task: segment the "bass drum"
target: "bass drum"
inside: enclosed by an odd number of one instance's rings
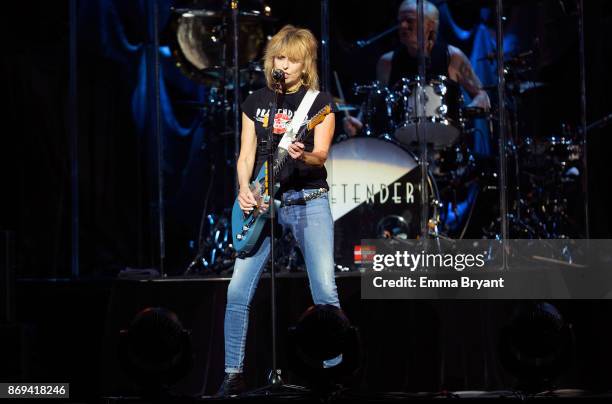
[[[391,238],[414,239],[419,235],[421,210],[420,177],[420,169],[414,156],[398,144],[384,138],[358,137],[343,141],[332,146],[326,164],[330,189],[329,198],[332,215],[335,223],[335,262],[343,266],[355,267],[355,246],[361,245],[361,239]],[[430,175],[428,181],[430,224],[437,224],[439,218],[438,211],[439,197],[434,179]]]

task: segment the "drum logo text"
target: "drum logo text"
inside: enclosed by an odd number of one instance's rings
[[[362,184],[358,183],[348,184],[331,184],[331,204],[352,202],[358,204],[364,202],[370,204],[378,203],[383,204],[388,202],[395,204],[411,204],[415,203],[415,187],[413,183],[409,182],[397,182],[390,184]]]

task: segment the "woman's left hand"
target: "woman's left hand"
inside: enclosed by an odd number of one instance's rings
[[[300,142],[294,142],[289,145],[288,148],[289,155],[294,159],[298,160],[299,159],[303,159],[304,151],[304,144]]]

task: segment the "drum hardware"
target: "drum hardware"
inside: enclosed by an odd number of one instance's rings
[[[407,240],[411,238],[419,238],[419,235],[415,235],[410,229],[410,226],[405,217],[397,215],[390,215],[381,219],[376,226],[376,238],[385,239],[396,239]],[[441,235],[438,229],[441,220],[433,218],[428,220],[427,226],[431,237],[437,237]],[[444,205],[436,201],[431,202],[432,207],[442,208]]]
[[[399,24],[396,25],[391,27],[377,34],[376,34],[369,38],[362,40],[357,40],[353,46],[359,48],[363,48],[370,45],[371,44],[376,42],[382,38],[398,30],[399,26]]]
[[[229,220],[226,211],[223,215],[207,214],[201,238],[197,246],[192,242],[191,248],[198,248],[196,256],[187,269],[184,274],[189,275],[197,274],[200,275],[213,272],[218,274],[225,270],[230,269],[234,262],[234,255],[231,243],[231,238]]]
[[[521,96],[533,90],[544,88],[549,86],[549,84],[544,82],[540,82],[523,79],[518,79],[512,80],[508,79],[509,81],[507,84],[507,93],[513,96],[517,95]],[[484,86],[483,89],[488,92],[496,92],[497,90],[496,86]],[[507,76],[511,76],[510,70],[506,70]]]
[[[305,266],[304,259],[299,249],[297,241],[291,231],[286,231],[279,240],[275,266],[279,271],[283,270],[287,272],[305,272]]]
[[[509,224],[509,237],[514,238],[532,238],[543,239],[579,237],[578,228],[571,217],[571,195],[578,195],[581,171],[582,145],[578,139],[578,134],[567,125],[562,124],[559,135],[549,136],[539,139],[518,136],[518,122],[512,126],[513,132],[506,149],[506,157],[514,169],[509,178],[508,189],[513,191],[509,204],[511,212],[508,216]],[[480,173],[483,183],[482,190],[496,190],[497,170],[493,168],[483,168]],[[488,237],[495,236],[495,229],[499,224],[499,217],[491,222],[489,226],[483,230],[483,234]],[[516,109],[512,110],[511,118],[517,122]],[[514,94],[514,106],[521,102]]]
[[[334,69],[333,73],[336,86],[337,92],[338,90],[339,98],[334,99],[338,112],[344,112],[345,117],[347,118],[350,116],[349,111],[353,110],[357,110],[359,108],[351,109],[347,108],[346,102],[343,90],[337,73]]]
[[[390,215],[383,218],[377,223],[376,228],[376,232],[377,238],[386,239],[393,239],[397,238],[402,239],[408,239],[410,233],[409,226],[405,218],[401,216],[397,215]]]
[[[604,127],[608,125],[612,122],[612,113],[610,113],[598,120],[590,124],[585,128],[587,132],[594,129],[599,129]],[[577,133],[582,134],[583,131],[580,127]]]
[[[239,69],[239,78],[241,90],[245,97],[254,90],[264,87],[266,84],[263,68],[259,62],[249,62],[248,66],[243,68]],[[216,89],[220,94],[223,89],[230,91],[234,91],[233,72],[233,68],[228,67],[227,69],[209,69],[200,72],[202,79],[198,81],[206,85],[209,89]]]
[[[527,52],[518,56],[506,64],[504,71],[505,85],[504,89],[507,97],[504,103],[510,134],[504,144],[504,149],[501,154],[506,161],[506,166],[514,170],[507,171],[506,188],[509,192],[506,195],[508,208],[506,212],[508,236],[522,238],[526,237],[530,238],[537,233],[540,220],[533,217],[534,212],[526,205],[524,196],[525,192],[529,187],[528,182],[521,168],[522,163],[520,153],[521,140],[519,136],[519,112],[520,98],[525,91],[521,92],[520,88],[530,89],[528,85],[523,85],[526,81],[524,75],[532,70],[527,58],[531,56],[531,52]],[[479,179],[481,191],[488,191],[503,192],[498,188],[500,161],[499,155],[495,160],[480,166],[480,175]],[[482,229],[483,235],[487,237],[499,238],[501,234],[496,234],[494,229],[502,223],[498,216]],[[477,115],[477,112],[464,107],[465,116]],[[496,92],[500,89],[496,86],[488,89]],[[522,219],[530,215],[529,223]],[[540,87],[535,85],[530,88]],[[501,202],[497,202],[499,207]]]

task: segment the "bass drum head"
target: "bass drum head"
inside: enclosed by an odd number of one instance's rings
[[[344,266],[355,267],[354,257],[355,247],[361,245],[361,239],[391,238],[412,239],[419,235],[420,221],[420,170],[413,155],[393,142],[376,138],[363,137],[349,139],[332,146],[326,165],[330,189],[329,200],[334,223],[335,244],[334,248],[336,263]],[[428,178],[430,200],[436,199],[434,180]],[[437,215],[437,209],[430,209],[430,218]]]

